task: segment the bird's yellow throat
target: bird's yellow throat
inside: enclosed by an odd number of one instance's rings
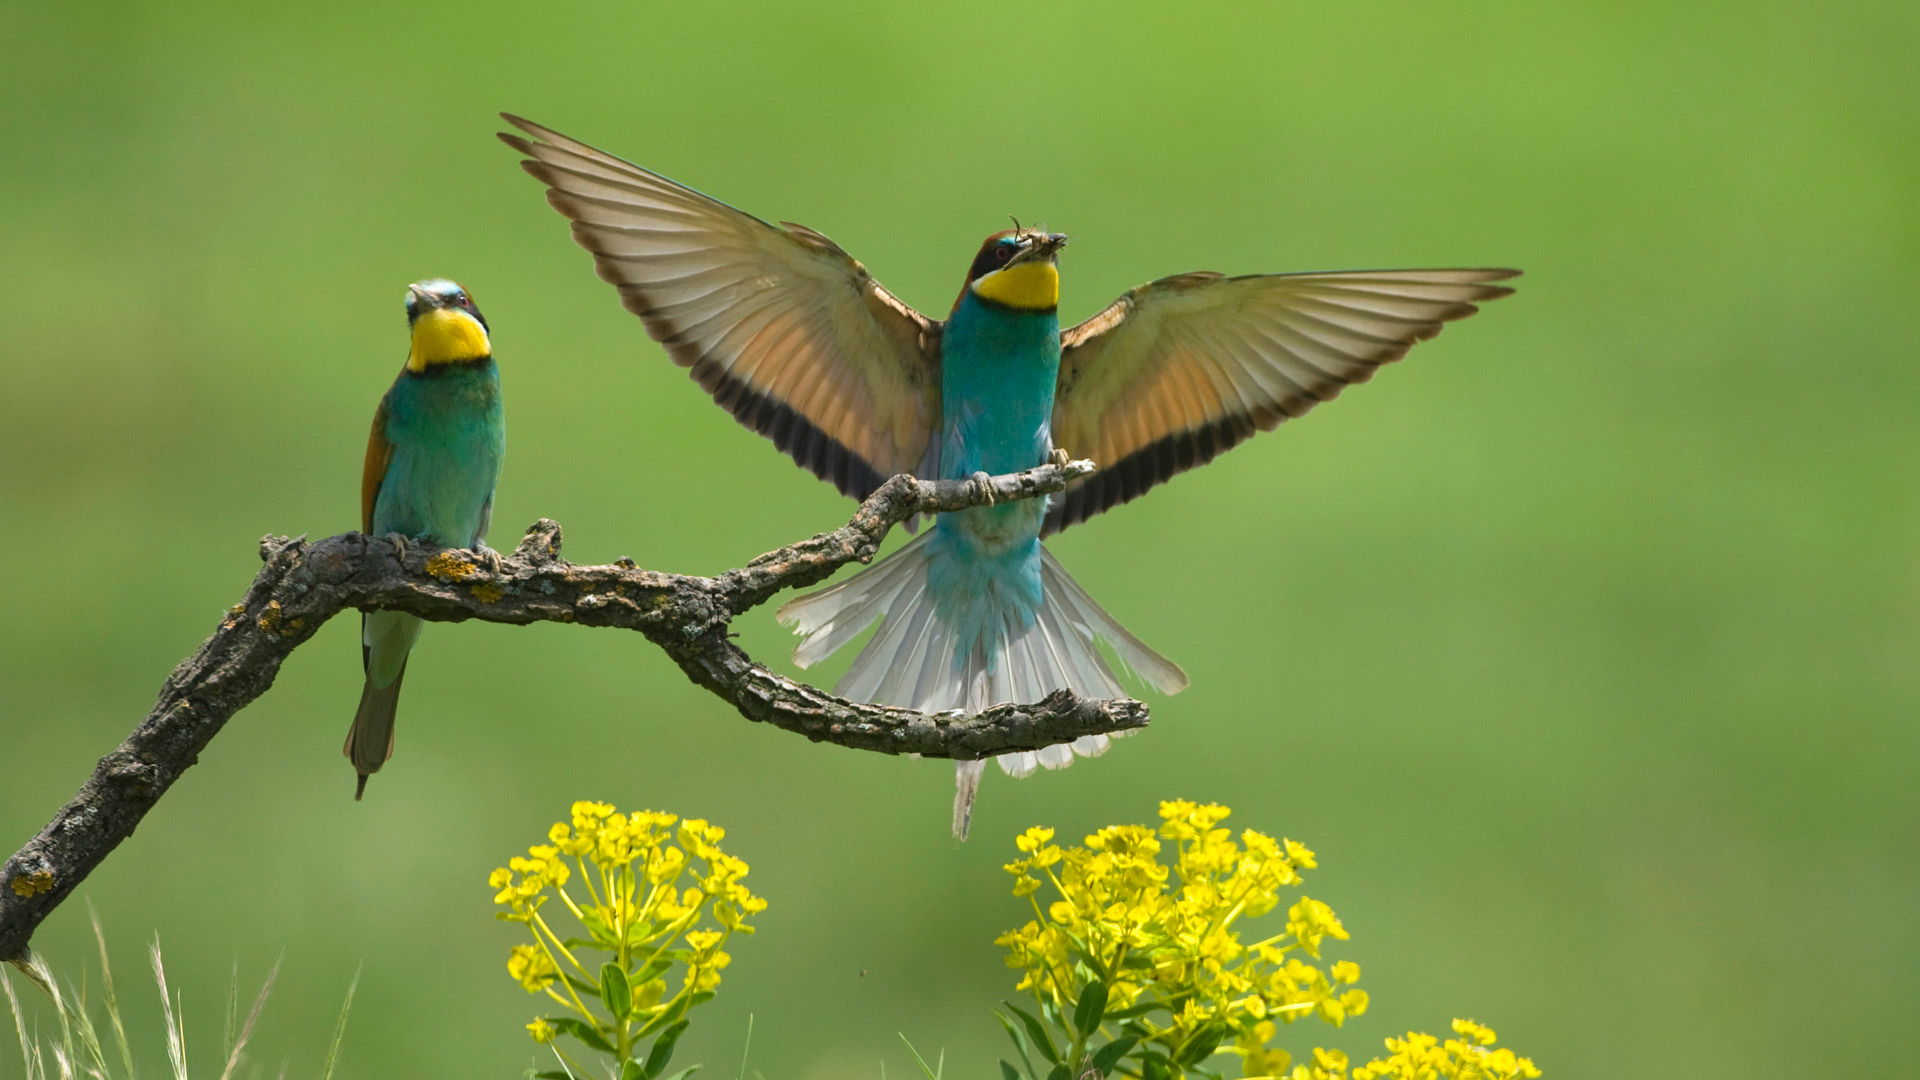
[[[448,309],[434,309],[422,313],[413,324],[407,370],[421,372],[433,365],[478,360],[491,354],[487,331],[470,315],[463,311]]]
[[[1013,308],[1027,310],[1049,310],[1058,307],[1059,277],[1056,265],[1050,261],[1034,261],[1014,265],[985,276],[974,284],[975,293],[984,299]]]

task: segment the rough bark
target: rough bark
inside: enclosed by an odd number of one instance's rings
[[[34,930],[135,827],[237,711],[267,691],[287,656],[334,616],[348,610],[401,610],[431,621],[558,622],[636,630],[662,649],[696,683],[731,704],[742,715],[818,741],[885,753],[968,759],[1066,742],[1085,735],[1138,729],[1148,724],[1147,706],[1131,699],[1087,700],[1061,690],[1036,703],[998,705],[978,714],[931,714],[849,701],[766,669],[729,640],[729,621],[782,591],[818,583],[849,562],[870,562],[889,529],[912,516],[1049,494],[1095,469],[1091,462],[1066,462],[1001,477],[935,483],[897,475],[868,497],[848,525],[767,554],[712,578],[643,570],[629,561],[582,567],[561,559],[561,527],[546,518],[535,523],[511,554],[495,560],[461,549],[401,548],[390,540],[350,532],[310,544],[303,538],[264,537],[259,546],[264,568],[210,637],[169,675],[151,712],[123,743],[102,759],[76,796],[0,870],[0,959],[22,960]]]

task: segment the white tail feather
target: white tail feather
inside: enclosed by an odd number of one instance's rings
[[[1157,691],[1176,694],[1188,684],[1183,671],[1130,634],[1082,590],[1044,548],[1040,549],[1043,603],[1023,627],[1019,612],[1003,611],[986,631],[995,637],[991,667],[985,649],[975,648],[956,664],[957,642],[928,591],[926,568],[932,529],[889,557],[837,586],[791,600],[776,615],[802,637],[793,658],[803,669],[828,656],[881,618],[884,623],[836,686],[836,692],[850,699],[905,707],[924,712],[979,711],[1003,702],[1032,703],[1063,687],[1085,697],[1110,698],[1126,694],[1094,643],[1104,639],[1126,665]],[[1008,775],[1027,776],[1038,768],[1059,769],[1071,764],[1075,756],[1098,756],[1109,747],[1108,735],[1094,735],[1039,750],[1000,755],[997,760]],[[956,761],[955,836],[965,837],[983,762]]]
[[[1069,575],[1043,547],[1041,554],[1043,587],[1050,603],[1057,597],[1079,616],[1079,630],[1105,639],[1124,663],[1146,683],[1161,693],[1174,694],[1186,688],[1188,680],[1183,670],[1140,641],[1109,615]]]

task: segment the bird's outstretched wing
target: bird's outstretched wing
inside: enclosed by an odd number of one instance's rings
[[[862,499],[890,475],[919,467],[939,414],[938,325],[884,290],[860,264],[826,237],[801,225],[775,226],[656,174],[521,118],[502,115],[529,137],[503,133],[501,139],[524,155],[523,168],[548,186],[548,202],[572,221],[574,239],[593,254],[600,277],[616,286],[627,309],[640,317],[650,335],[742,424],[767,436],[794,459],[850,496]]]
[[[1202,271],[1164,278],[1131,290],[1098,315],[1065,332],[1052,426],[1053,442],[1077,457],[1090,457],[1102,467],[1056,498],[1046,526],[1049,533],[1083,521],[1223,452],[1256,433],[1303,414],[1439,332],[1445,322],[1473,314],[1480,303],[1513,291],[1492,283],[1518,275],[1502,268],[1336,272],[1232,277]]]

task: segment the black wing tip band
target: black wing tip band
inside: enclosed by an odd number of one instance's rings
[[[1262,430],[1269,430],[1287,417],[1277,411],[1270,417],[1257,417],[1247,414],[1232,414],[1198,428],[1190,428],[1162,438],[1138,450],[1058,495],[1045,523],[1043,534],[1051,535],[1137,497],[1179,473],[1207,463]]]
[[[789,405],[759,391],[712,365],[693,364],[693,378],[743,426],[769,438],[777,448],[816,476],[833,484],[839,491],[855,499],[865,499],[887,479],[861,457],[838,442]]]

